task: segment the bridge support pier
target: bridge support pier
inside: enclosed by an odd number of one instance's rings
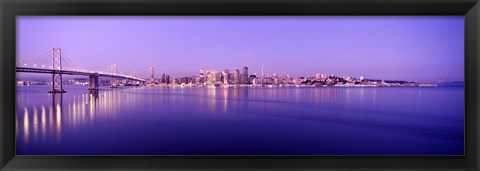
[[[99,77],[97,73],[94,74],[90,75],[89,76],[89,86],[88,90],[99,90]]]
[[[62,76],[63,75],[54,73],[53,75],[52,73],[52,90],[48,91],[48,93],[65,93],[67,92],[63,89]]]
[[[52,51],[52,64],[53,62],[52,69],[56,71],[52,74],[52,90],[49,91],[49,93],[66,93],[66,92],[63,88],[61,69],[61,49],[59,48],[53,48]]]

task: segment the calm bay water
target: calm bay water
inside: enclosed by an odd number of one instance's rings
[[[464,87],[425,87],[345,88],[323,87],[287,88],[201,88],[145,87],[124,87],[114,90],[104,87],[99,92],[88,92],[85,86],[65,86],[66,94],[48,94],[49,86],[18,86],[17,91],[17,155],[464,155]]]

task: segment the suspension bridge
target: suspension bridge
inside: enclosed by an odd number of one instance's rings
[[[136,84],[144,83],[146,80],[139,78],[135,71],[127,75],[122,73],[116,64],[109,65],[104,71],[98,71],[88,70],[78,66],[59,48],[54,48],[40,55],[34,57],[21,60],[17,61],[16,68],[16,72],[40,73],[52,75],[52,88],[48,93],[67,93],[63,88],[63,84],[62,75],[80,75],[89,77],[89,85],[88,90],[99,90],[99,77],[106,77],[111,78],[110,81],[111,88],[115,88],[118,87],[118,79],[122,79],[130,81],[136,82]]]

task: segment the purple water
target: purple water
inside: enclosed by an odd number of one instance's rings
[[[64,86],[68,93],[53,95],[47,93],[49,86],[17,86],[17,155],[464,155],[464,87],[401,87],[341,88],[330,87],[278,88],[213,88],[131,87],[125,87],[114,90],[104,87],[96,93],[87,91],[85,86]]]

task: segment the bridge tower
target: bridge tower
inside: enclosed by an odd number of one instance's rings
[[[54,70],[53,74],[52,75],[52,90],[49,91],[49,93],[66,93],[65,89],[64,91],[63,89],[62,78],[61,69],[62,69],[61,65],[62,61],[61,54],[61,49],[59,48],[53,48],[52,51],[52,70]]]
[[[115,77],[111,77],[110,84],[111,84],[110,88],[118,88],[117,81]],[[118,73],[118,69],[116,64],[113,64],[112,69],[112,73],[115,75],[119,74]]]

